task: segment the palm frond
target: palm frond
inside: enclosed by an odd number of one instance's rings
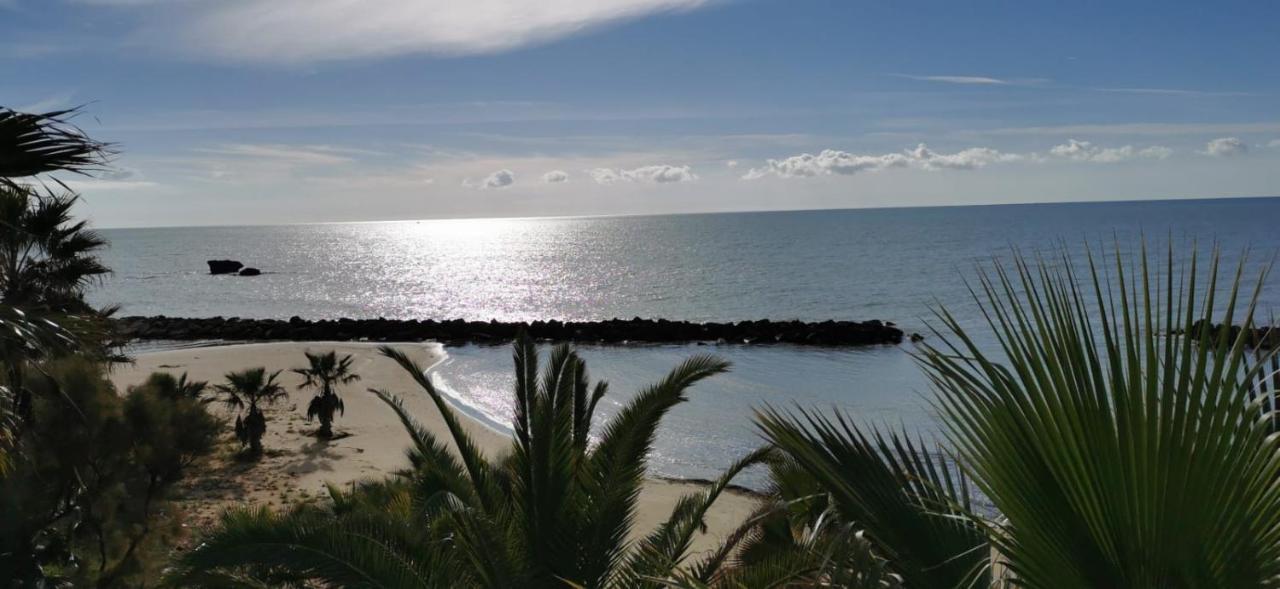
[[[475,488],[469,484],[467,473],[454,454],[429,431],[418,423],[408,412],[399,398],[381,390],[371,389],[369,390],[394,412],[409,436],[413,445],[409,452],[409,459],[414,468],[413,476],[418,477],[431,476],[436,487],[432,492],[446,491],[452,495],[461,498],[470,505],[477,506],[479,497],[475,494]]]
[[[630,559],[617,575],[617,580],[627,587],[659,587],[660,583],[654,579],[660,579],[681,567],[696,533],[705,529],[705,517],[714,503],[737,475],[747,468],[760,464],[774,452],[773,447],[764,447],[751,452],[728,467],[722,475],[704,491],[683,497],[677,504],[668,520],[643,540],[633,549]]]
[[[291,578],[297,581],[318,581],[331,586],[359,588],[424,588],[452,586],[456,573],[438,548],[423,542],[404,522],[381,520],[364,512],[358,517],[336,518],[313,509],[304,509],[281,515],[262,509],[233,511],[224,516],[220,527],[180,560],[177,568],[170,576],[170,583],[190,587],[200,586],[221,587],[220,581],[207,585],[201,584],[212,571],[264,581]]]
[[[490,493],[491,481],[490,467],[483,454],[470,435],[466,432],[454,411],[442,394],[438,392],[426,374],[425,370],[401,351],[389,346],[381,346],[380,352],[397,363],[431,399],[444,420],[467,473],[478,493],[478,499],[488,509],[492,509],[494,500]]]
[[[946,332],[922,348],[920,360],[939,393],[937,404],[953,444],[967,470],[1004,519],[991,536],[1003,564],[1023,586],[1273,586],[1280,572],[1280,449],[1247,390],[1259,370],[1248,365],[1245,332],[1250,332],[1261,277],[1251,295],[1242,293],[1243,260],[1230,278],[1221,279],[1217,252],[1203,271],[1194,252],[1184,266],[1175,264],[1172,248],[1160,263],[1143,250],[1128,264],[1117,248],[1112,263],[1100,262],[1091,247],[1083,276],[1066,255],[1034,265],[1019,256],[1010,268],[998,263],[982,274],[974,295],[999,345],[999,356],[985,352],[945,308],[936,313]],[[1209,329],[1215,323],[1245,326],[1239,331]]]
[[[70,121],[79,109],[59,110],[36,114],[18,112],[0,106],[0,183],[10,182],[12,178],[28,177],[58,171],[65,171],[84,174],[104,169],[112,154],[112,145],[90,139]]]
[[[593,498],[593,510],[584,523],[585,541],[596,548],[583,568],[593,576],[615,569],[623,562],[626,537],[635,520],[636,506],[647,463],[658,425],[667,412],[686,399],[685,394],[689,388],[701,380],[728,370],[730,366],[728,362],[712,356],[698,355],[688,359],[674,369],[661,381],[642,390],[610,421],[599,436],[599,442],[591,454],[585,473],[586,493]]]
[[[981,583],[979,571],[985,560],[985,534],[967,518],[968,497],[959,478],[952,475],[944,462],[923,451],[920,445],[903,435],[866,434],[850,420],[838,413],[834,419],[801,410],[796,415],[769,409],[757,412],[756,422],[766,440],[778,447],[827,495],[840,520],[866,532],[869,541],[913,587],[963,587]]]

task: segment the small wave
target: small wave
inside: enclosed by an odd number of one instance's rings
[[[514,431],[508,422],[500,417],[488,414],[480,408],[468,402],[468,398],[451,385],[442,368],[451,363],[451,359],[442,343],[429,342],[433,349],[439,353],[441,359],[424,371],[436,388],[454,408],[493,431],[503,435],[512,435]]]

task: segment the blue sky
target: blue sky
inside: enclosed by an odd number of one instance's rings
[[[0,105],[36,110],[89,103],[78,122],[95,137],[119,143],[118,169],[99,178],[73,181],[99,226],[267,223],[415,218],[644,213],[1265,195],[1280,193],[1280,2],[898,2],[790,0],[378,0],[0,0]]]

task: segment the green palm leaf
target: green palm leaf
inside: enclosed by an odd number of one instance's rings
[[[11,178],[28,177],[61,170],[86,173],[102,169],[107,163],[111,154],[111,146],[89,138],[69,121],[78,109],[54,111],[38,114],[23,113],[0,107],[0,184],[10,182]]]
[[[227,514],[217,532],[205,538],[201,546],[181,560],[179,569],[170,576],[173,584],[186,587],[223,587],[224,578],[269,579],[281,585],[302,586],[303,581],[318,580],[333,586],[355,588],[419,588],[448,587],[461,579],[442,551],[443,545],[426,541],[407,523],[368,512],[338,520],[310,508],[305,508],[280,516],[264,509],[234,511]]]
[[[1217,255],[1203,273],[1194,254],[1184,267],[1176,264],[1171,250],[1162,265],[1152,262],[1144,249],[1130,266],[1118,253],[1109,268],[1090,255],[1083,278],[1064,255],[1054,266],[1042,260],[1035,269],[1023,259],[982,274],[975,294],[1005,358],[985,353],[954,317],[942,309],[937,314],[948,334],[938,333],[939,345],[924,345],[920,359],[939,393],[937,404],[963,464],[1003,517],[991,535],[1001,562],[1021,586],[1204,587],[1274,587],[1280,573],[1280,453],[1248,390],[1259,369],[1249,366],[1244,333],[1209,329],[1215,323],[1250,325],[1257,295],[1240,295],[1243,261],[1232,278],[1221,280]]]
[[[949,588],[979,586],[984,582],[987,541],[981,529],[968,519],[968,495],[962,479],[952,476],[946,466],[907,437],[894,434],[887,437],[875,430],[870,436],[840,414],[833,419],[801,410],[798,415],[767,409],[757,413],[756,421],[765,439],[779,448],[826,499],[840,520],[855,530],[865,530],[868,541],[912,587]]]

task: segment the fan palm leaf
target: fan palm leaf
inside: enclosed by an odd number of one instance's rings
[[[955,588],[985,585],[986,540],[983,530],[969,519],[968,493],[963,477],[953,475],[947,464],[904,435],[886,435],[874,429],[869,435],[842,414],[831,418],[802,410],[793,414],[767,409],[757,412],[756,422],[763,436],[784,454],[789,462],[774,469],[775,484],[788,485],[788,473],[801,477],[801,496],[786,487],[779,498],[803,503],[804,495],[816,492],[828,506],[819,511],[801,510],[800,525],[831,518],[852,531],[863,532],[869,543],[911,587]]]
[[[68,171],[84,174],[104,168],[112,154],[111,145],[90,139],[70,121],[79,109],[59,110],[36,114],[19,112],[0,106],[0,184],[13,182],[9,179],[27,177],[58,171]]]
[[[1000,562],[1019,586],[1208,587],[1274,587],[1280,579],[1280,448],[1248,391],[1259,369],[1248,361],[1247,340],[1262,279],[1251,295],[1242,291],[1243,260],[1232,276],[1223,279],[1216,251],[1204,271],[1194,251],[1185,265],[1175,264],[1172,248],[1161,264],[1143,248],[1131,264],[1117,252],[1109,265],[1090,250],[1083,276],[1064,254],[1053,265],[1041,259],[1037,268],[1019,256],[1010,268],[999,264],[981,275],[974,295],[999,345],[999,355],[986,352],[946,309],[937,312],[945,331],[937,333],[939,344],[923,346],[920,359],[938,391],[937,405],[962,464],[1002,516],[990,534]],[[1245,331],[1212,330],[1214,323],[1245,326]]]

